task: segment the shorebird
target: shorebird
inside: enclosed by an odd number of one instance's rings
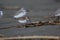
[[[0,17],[1,19],[3,15],[3,11],[0,11]]]
[[[58,9],[54,12],[54,15],[51,15],[46,17],[47,19],[52,18],[54,18],[54,22],[55,21],[59,22],[60,20],[60,8]]]
[[[18,11],[17,12],[14,17],[15,18],[20,18],[26,16],[27,14],[26,10],[23,8],[22,8]]]
[[[55,16],[60,16],[60,8],[55,11]]]
[[[3,14],[3,6],[0,2],[0,18],[2,18]]]
[[[14,18],[19,19],[18,22],[24,24],[29,23],[29,18],[27,16],[27,11],[23,8],[21,8],[18,12],[17,10],[16,16],[15,14]],[[21,20],[21,18],[22,18],[22,19]]]

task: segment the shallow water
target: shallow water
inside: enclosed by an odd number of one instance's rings
[[[25,8],[30,10],[27,16],[29,16],[31,21],[36,21],[45,20],[43,21],[48,20],[43,17],[50,15],[48,14],[53,15],[56,10],[56,9],[60,8],[60,3],[57,3],[52,0],[37,0],[39,1],[36,0],[31,2],[30,0],[23,1],[19,2],[17,2],[21,0],[19,0],[16,2],[15,0],[11,2],[12,1],[5,0],[7,1],[2,0],[2,4],[3,2],[4,6],[8,6],[11,5],[9,6],[17,5],[21,7],[23,7],[24,5]],[[44,25],[39,27],[35,27],[21,28],[17,28],[13,27],[15,28],[5,29],[0,29],[0,34],[4,34],[6,36],[17,36],[22,35],[20,36],[29,35],[49,35],[56,36],[60,36],[60,25]],[[4,15],[1,19],[0,17],[0,28],[8,27],[20,25],[17,21],[17,20],[14,19],[13,16],[18,10],[13,10],[9,9],[11,10],[5,9],[4,10]],[[36,4],[36,2],[37,2],[37,3]],[[12,5],[12,3],[13,3],[13,4]]]

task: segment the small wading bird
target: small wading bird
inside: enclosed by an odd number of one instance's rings
[[[58,9],[57,9],[55,13],[56,21],[58,21],[59,23],[60,17],[60,8]]]
[[[4,17],[3,16],[3,6],[0,2],[0,18]]]
[[[0,7],[0,18],[2,18],[3,14],[3,12]]]
[[[22,24],[26,24],[30,22],[28,16],[27,18],[27,14],[28,12],[23,8],[22,8],[18,11],[17,12],[14,16],[14,18],[18,19],[18,22]]]
[[[59,22],[60,18],[60,8],[56,10],[54,14],[54,15],[47,16],[46,18],[55,18],[55,21]]]

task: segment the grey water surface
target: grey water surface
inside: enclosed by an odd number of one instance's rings
[[[56,10],[56,9],[60,8],[60,3],[55,1],[56,0],[16,0],[18,1],[14,0],[13,1],[9,0],[0,0],[0,1],[3,5],[4,6],[19,6],[21,9],[21,7],[25,7],[25,8],[30,10],[28,14],[28,16],[29,16],[31,21],[38,21],[42,20],[40,21],[44,20],[42,21],[48,20],[43,17],[46,16],[53,15]],[[17,28],[13,27],[15,28],[5,29],[0,29],[0,34],[2,34],[6,36],[25,36],[28,35],[26,36],[33,35],[42,35],[46,36],[44,35],[48,36],[46,35],[50,36],[48,35],[53,36],[60,36],[60,25],[42,25],[44,26],[35,27],[21,28]],[[9,27],[20,25],[17,21],[17,20],[14,19],[13,16],[18,10],[6,9],[4,9],[3,12],[4,12],[4,16],[1,18],[0,19],[0,28]],[[53,20],[54,20],[54,19],[53,18]]]

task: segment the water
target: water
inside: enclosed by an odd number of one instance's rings
[[[31,35],[29,36],[34,35],[38,35],[49,36],[49,35],[52,36],[60,36],[60,27],[57,25],[44,25],[46,26],[35,27],[23,28],[12,28],[8,29],[0,30],[0,33],[5,35],[6,36],[28,36]]]
[[[56,9],[60,8],[60,3],[57,3],[52,0],[37,0],[39,1],[36,0],[31,2],[30,0],[22,1],[23,0],[18,0],[18,2],[17,2],[14,0],[13,2],[6,0],[7,1],[2,0],[2,4],[3,2],[4,6],[8,6],[11,5],[9,6],[17,5],[21,7],[23,7],[24,5],[25,8],[30,10],[30,12],[28,14],[29,18],[30,16],[31,21],[35,21],[44,20],[48,20],[43,17],[46,16],[50,15],[48,14],[53,15]],[[5,29],[0,29],[0,34],[4,34],[6,36],[19,36],[20,35],[21,36],[28,35],[26,36],[31,35],[49,35],[56,36],[60,36],[60,25],[42,25],[44,26],[35,27],[21,28],[17,28],[13,27],[15,28]],[[9,27],[20,25],[17,21],[17,20],[14,19],[13,16],[18,10],[10,10],[4,9],[4,14],[3,18],[0,19],[0,28]],[[20,3],[20,1],[21,1],[21,2]],[[37,2],[37,3],[36,4],[36,2]],[[12,5],[12,3],[13,3],[13,4]]]

